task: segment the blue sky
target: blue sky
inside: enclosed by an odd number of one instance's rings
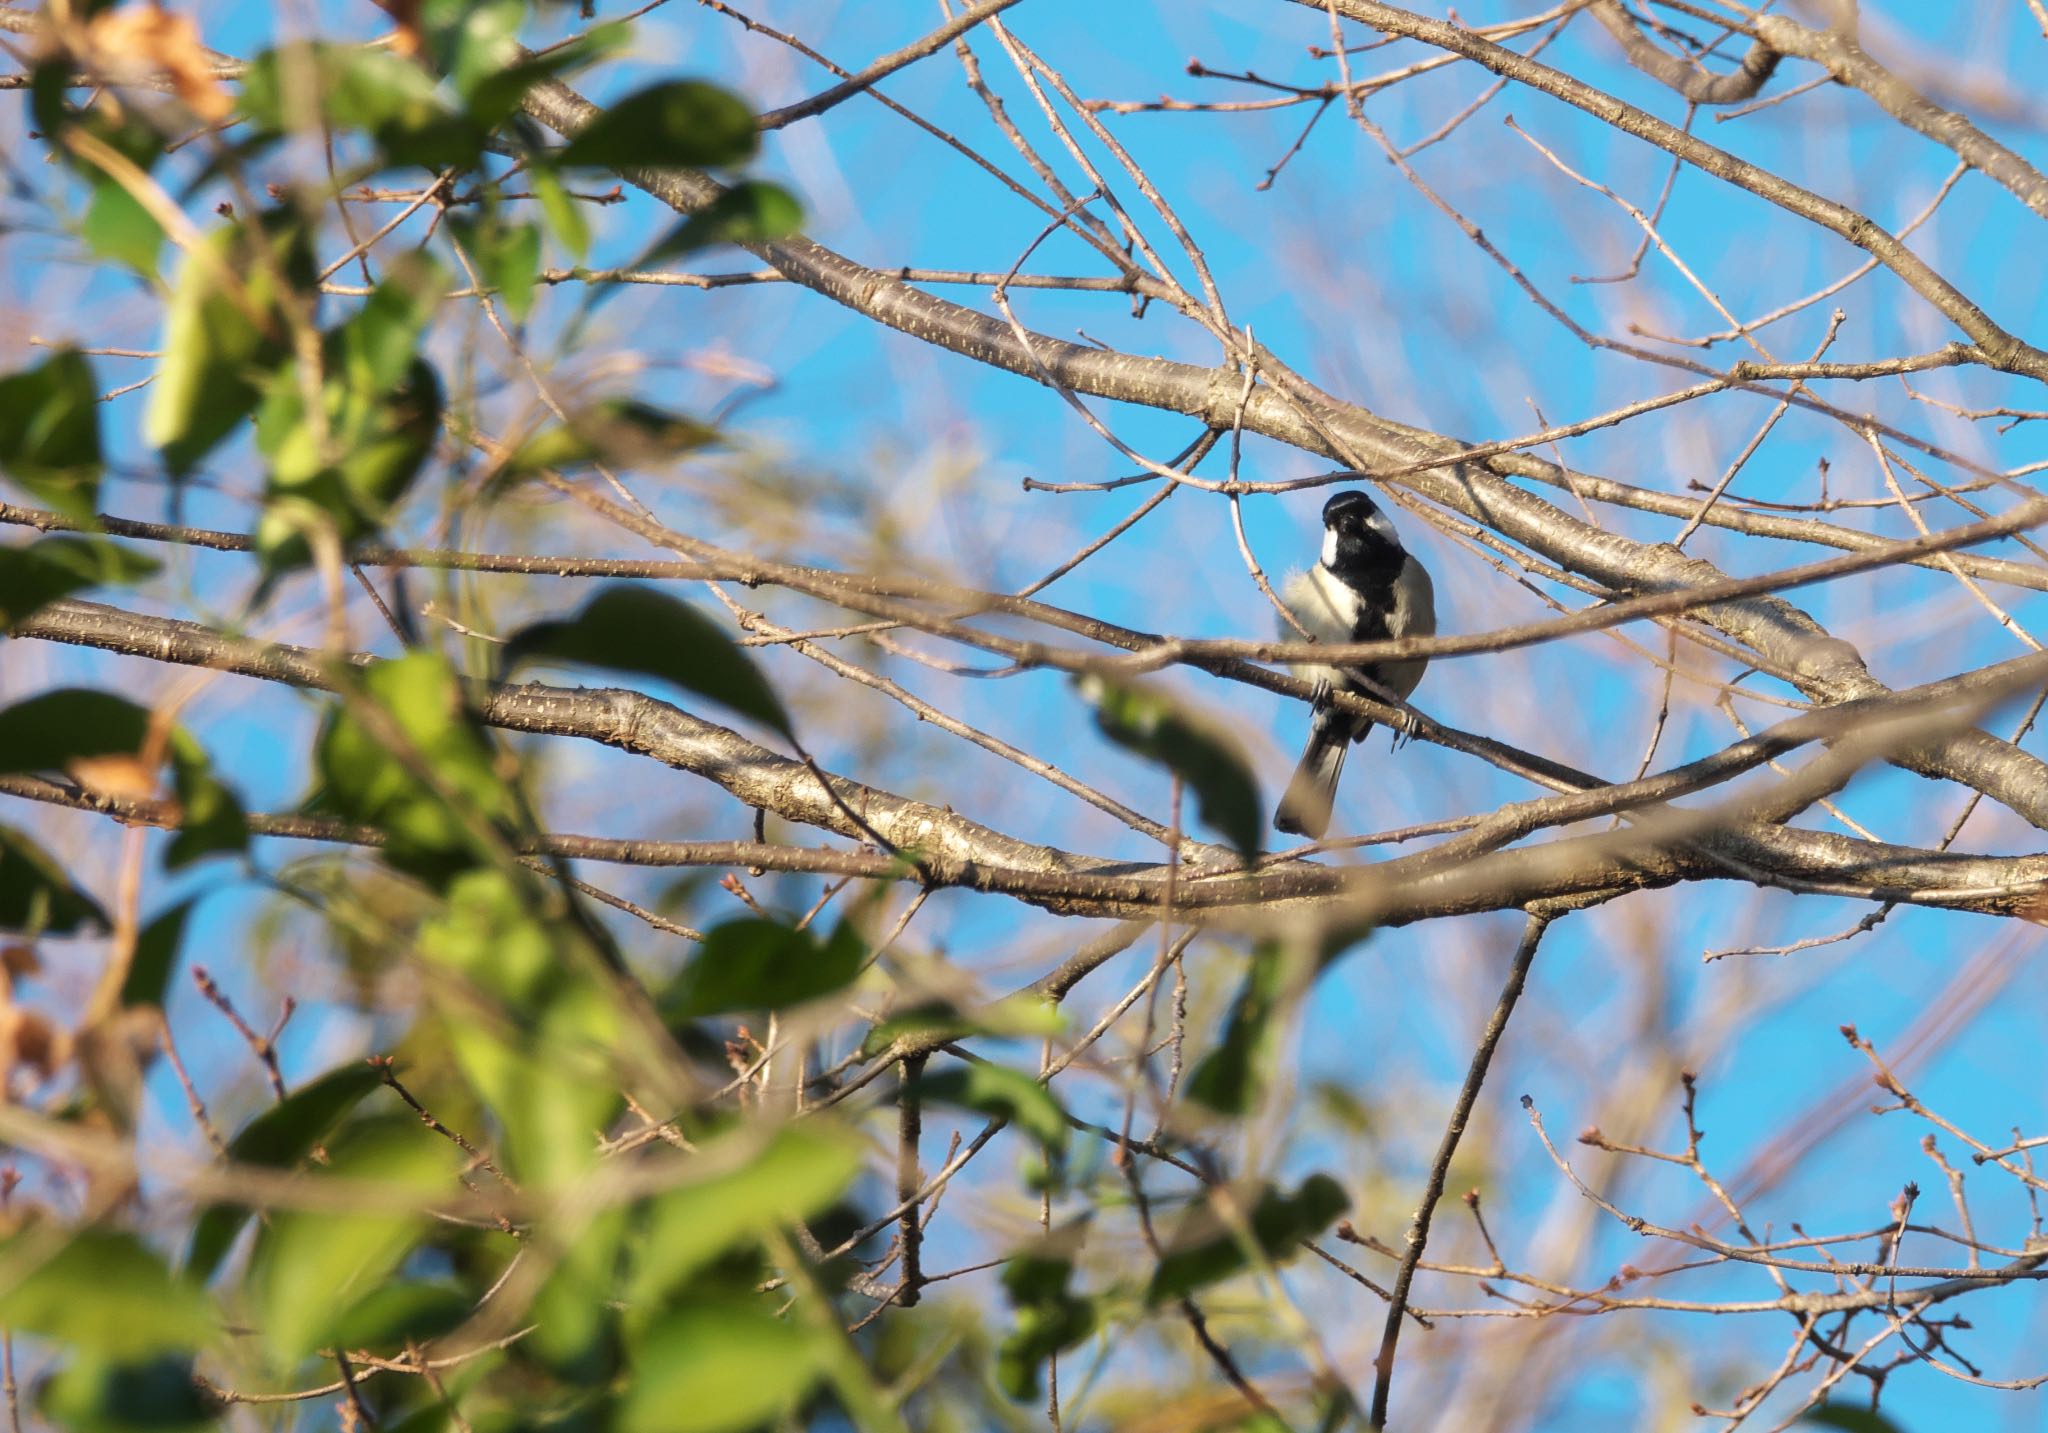
[[[1839,931],[1862,906],[1730,887],[1641,895],[1561,924],[1546,947],[1472,1139],[1499,1152],[1496,1232],[1510,1246],[1571,1207],[1512,1099],[1530,1093],[1561,1140],[1618,1091],[1640,1093],[1652,1144],[1681,1144],[1674,1064],[1697,1062],[1708,1155],[1724,1175],[1821,1111],[1870,1103],[1843,1022],[1891,1049],[1986,950],[1977,1009],[1930,1050],[1910,1082],[1931,1105],[1984,1137],[2048,1124],[2038,1051],[2044,993],[2034,934],[1977,918],[1904,911],[1862,939],[1781,957],[1701,963],[1702,951]],[[733,394],[706,354],[762,364],[778,381],[733,420],[750,456],[801,481],[800,497],[760,500],[784,556],[843,563],[886,526],[905,561],[997,588],[1028,582],[1149,493],[1026,494],[1019,480],[1100,480],[1130,469],[1047,391],[891,334],[792,286],[710,291],[630,291],[602,311],[600,344],[646,359],[642,392],[701,412]],[[1537,310],[1333,110],[1267,193],[1253,188],[1306,118],[1298,109],[1263,115],[1141,114],[1106,119],[1182,211],[1216,270],[1235,320],[1330,390],[1397,419],[1482,441],[1585,415],[1686,382],[1685,376],[1590,352]],[[1539,96],[1511,88],[1414,165],[1589,328],[1701,333],[1722,323],[1653,253],[1636,285],[1573,286],[1569,275],[1624,265],[1640,235],[1624,211],[1557,173],[1502,117],[1644,207],[1664,181],[1665,157]],[[1515,930],[1511,916],[1382,933],[1323,981],[1304,1014],[1300,1085],[1362,1089],[1386,1105],[1370,1165],[1337,1172],[1406,1210]],[[814,238],[874,266],[1007,269],[1043,220],[878,105],[858,101],[769,137],[760,167],[804,198]],[[1025,2],[1013,23],[1086,97],[1239,99],[1245,91],[1181,73],[1186,59],[1315,84],[1328,22],[1297,5]],[[1657,683],[1610,641],[1595,636],[1523,653],[1439,663],[1416,699],[1438,717],[1616,777],[1640,759]],[[1271,619],[1243,571],[1221,499],[1186,491],[1046,597],[1130,625],[1194,634],[1263,635]],[[1928,201],[1953,161],[1851,95],[1825,90],[1700,133],[1896,227]],[[850,729],[812,733],[825,763],[911,796],[971,795],[960,808],[1009,832],[1109,854],[1145,854],[1131,832],[931,730],[861,701]],[[1771,309],[1854,267],[1858,254],[1695,172],[1680,179],[1661,232],[1738,315]],[[1797,599],[1900,686],[2022,651],[1946,578],[1920,572],[1843,581]],[[1948,1224],[1947,1194],[1906,1115],[1855,1115],[1750,1210],[1756,1225],[1873,1226],[1908,1178]],[[1101,745],[1057,676],[962,682],[895,663],[904,684],[1158,816],[1166,780]],[[2036,222],[2005,192],[1971,174],[1914,245],[2014,333],[2048,342]],[[589,80],[594,99],[676,70],[720,77],[766,108],[823,87],[816,68],[697,7],[668,6],[642,22],[632,57]],[[576,751],[549,768],[549,792],[568,830],[743,836],[739,807],[610,754]],[[1574,440],[1572,463],[1664,491],[1713,480],[1768,412],[1768,400],[1729,394],[1695,410]],[[1345,808],[1359,831],[1461,813],[1532,793],[1491,769],[1420,743],[1391,756],[1377,737],[1347,773]],[[229,679],[199,698],[193,724],[259,808],[297,799],[312,703]],[[8,234],[7,303],[41,332],[149,345],[156,322],[133,288],[60,263],[64,241]],[[1963,53],[1960,87],[2027,72],[2043,43],[2019,4],[1927,6],[1867,4],[1896,50]],[[1548,1423],[1630,1428],[1677,1411],[1617,1319],[1604,1321]],[[1826,420],[1794,412],[1744,472],[1738,491],[1808,500],[1825,457],[1837,492],[1882,493],[1866,453]],[[1214,347],[1159,307],[1137,320],[1119,298],[1029,293],[1017,308],[1039,330],[1208,364]],[[258,1011],[319,964],[287,940],[260,969],[238,959],[259,903],[251,888],[227,885],[208,903],[193,947]],[[1941,319],[1880,272],[1844,293],[1840,360],[1931,348],[1952,336]],[[1409,515],[1398,520],[1437,573],[1445,631],[1506,625],[1543,609]],[[1010,971],[1013,949],[1046,950],[1045,922],[1018,907],[942,897],[916,929],[966,964]],[[923,7],[770,5],[759,12],[854,66],[934,23]],[[1990,1394],[1910,1369],[1887,1388],[1886,1404],[1909,1428],[2039,1421],[2039,1394]],[[1238,726],[1269,790],[1283,779],[1303,722],[1296,706],[1182,673],[1170,682]],[[1883,837],[1931,846],[1962,798],[1888,771],[1859,779],[1842,805]],[[2038,1299],[2024,1291],[1967,1299],[1969,1353],[1992,1378],[2033,1374]],[[1873,387],[1846,398],[2001,467],[2048,457],[2036,427],[2000,436]],[[1367,112],[1399,142],[1413,142],[1482,91],[1489,77],[1459,65],[1373,98]],[[943,53],[891,79],[884,90],[1014,166]],[[139,664],[10,644],[0,697],[66,682],[157,682]],[[1246,502],[1248,539],[1275,573],[1312,554],[1321,491]],[[1551,53],[1570,70],[1672,119],[1683,107],[1622,64],[1606,36],[1581,19]],[[1643,1327],[1753,1373],[1781,1329],[1669,1315]],[[371,1040],[363,1025],[327,1003],[295,1021],[287,1071],[308,1076]],[[1631,1168],[1613,1185],[1637,1212],[1674,1223],[1698,1211],[1700,1190],[1682,1171]],[[1711,750],[1733,734],[1711,703],[1680,687],[1658,765]],[[1189,420],[1098,405],[1122,441],[1161,459],[1193,437]],[[191,494],[191,520],[242,526],[253,480],[232,452],[209,464],[225,491]],[[1687,548],[1747,574],[1813,555],[1704,528]],[[201,9],[209,43],[246,53],[274,34],[271,7],[221,4]],[[595,212],[599,262],[632,254],[660,217],[649,200]],[[505,518],[502,541],[563,551],[599,540],[552,508]],[[1974,405],[2045,406],[2016,380],[1931,374],[1924,391]],[[658,509],[714,539],[723,518],[690,487],[647,484]],[[1988,810],[1966,830],[1964,849],[2031,851],[2039,834]],[[1323,471],[1321,461],[1250,438],[1246,474],[1269,479]],[[1827,302],[1768,332],[1778,357],[1808,355],[1828,323]],[[231,559],[193,555],[191,590],[224,607],[243,581]],[[1969,1167],[1979,1229],[2015,1229],[2008,1192]],[[799,699],[839,695],[794,655],[768,653],[767,670]],[[509,624],[532,603],[567,609],[580,592],[499,586],[493,611]],[[1335,1136],[1306,1116],[1276,1164],[1316,1168]],[[1034,137],[1045,131],[990,40],[982,63]],[[1079,245],[1054,239],[1031,262],[1041,272],[1100,272]],[[156,516],[163,490],[147,480],[110,488],[111,510]],[[1600,520],[1645,540],[1669,540],[1677,521],[1606,509]],[[139,396],[111,405],[107,422],[133,460]],[[322,19],[344,35],[377,33],[375,12],[359,4]],[[1622,1061],[1659,1024],[1673,1068]],[[1345,1309],[1343,1292],[1306,1269],[1293,1276],[1302,1296]],[[452,372],[466,336],[452,320],[429,352]],[[1609,1263],[1643,1253],[1611,1222],[1597,1234]],[[1762,1276],[1713,1276],[1720,1296],[1767,1296]],[[2041,116],[2000,135],[2042,160]],[[2038,624],[2042,598],[2000,592],[2021,624]],[[545,341],[573,299],[546,297],[535,331]],[[198,1062],[225,1081],[239,1053],[223,1045]],[[212,1029],[187,991],[173,1028]],[[1404,47],[1358,58],[1360,72],[1420,55]],[[106,387],[140,375],[128,360],[102,359]],[[189,1141],[182,1105],[167,1091],[165,1129]],[[1226,991],[1229,955],[1215,949],[1202,977]],[[1474,23],[1522,12],[1495,2],[1460,9]],[[794,908],[813,888],[794,880],[769,889]],[[746,255],[712,254],[699,268],[753,268]],[[107,835],[78,830],[76,849],[106,851]],[[1900,532],[1894,516],[1837,516]],[[1811,75],[1788,63],[1771,93]]]

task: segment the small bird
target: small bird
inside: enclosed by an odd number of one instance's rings
[[[1342,643],[1434,635],[1436,628],[1433,586],[1423,565],[1404,548],[1390,520],[1363,491],[1349,490],[1332,495],[1323,510],[1324,538],[1319,562],[1308,570],[1292,572],[1283,583],[1282,600],[1299,624],[1319,642]],[[1426,657],[1348,667],[1305,665],[1297,669],[1315,682],[1318,691],[1305,752],[1277,808],[1273,823],[1280,832],[1320,840],[1329,826],[1335,792],[1349,743],[1362,740],[1374,724],[1369,718],[1329,706],[1325,696],[1331,689],[1384,698],[1389,693],[1404,700],[1416,689],[1427,665]],[[1283,640],[1299,636],[1282,622]]]

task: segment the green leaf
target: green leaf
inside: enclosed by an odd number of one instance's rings
[[[80,760],[140,754],[146,743],[152,717],[147,710],[113,693],[74,688],[45,693],[0,711],[0,771],[20,772],[66,769]],[[245,848],[248,830],[242,808],[232,791],[215,777],[204,751],[188,733],[174,728],[167,741],[183,823],[166,850],[166,866],[172,869],[212,852]]]
[[[159,221],[124,186],[103,174],[96,179],[91,200],[81,227],[81,237],[93,252],[131,267],[145,278],[154,279],[158,272],[158,259],[165,236]]]
[[[504,666],[507,676],[526,662],[541,660],[604,668],[668,681],[793,739],[792,725],[778,697],[747,656],[718,625],[687,604],[647,586],[621,583],[604,586],[571,618],[536,622],[514,634],[505,647]]]
[[[1284,946],[1266,941],[1253,952],[1247,972],[1232,1005],[1222,1041],[1197,1064],[1184,1091],[1189,1099],[1223,1115],[1244,1116],[1253,1105],[1272,1044],[1273,1030],[1288,983],[1289,966]]]
[[[696,80],[664,82],[634,93],[609,106],[568,143],[558,157],[561,164],[612,169],[643,166],[698,167],[733,165],[753,156],[758,142],[753,113],[743,101],[724,89]]]
[[[614,21],[594,25],[559,47],[521,59],[515,33],[526,7],[515,4],[471,7],[450,75],[465,98],[470,119],[480,127],[493,127],[517,111],[525,94],[538,82],[579,69],[610,54],[631,48],[632,30],[626,23]],[[508,18],[512,32],[509,47],[497,30],[507,22],[492,15],[492,11]]]
[[[204,751],[187,732],[174,731],[171,742],[174,788],[181,815],[181,824],[164,851],[165,869],[176,870],[208,855],[245,852],[249,834],[245,811],[235,791],[217,777]]]
[[[372,666],[360,674],[359,700],[384,714],[383,722],[345,704],[335,709],[316,743],[315,762],[323,785],[315,805],[354,821],[378,827],[388,835],[385,858],[402,869],[441,875],[467,864],[476,853],[479,836],[470,828],[469,817],[509,827],[517,815],[514,793],[500,777],[492,747],[467,706],[454,669],[440,654],[420,649]],[[430,770],[439,789],[422,782],[417,770]],[[409,750],[410,762],[393,750],[394,739]]]
[[[523,442],[506,463],[506,472],[516,474],[545,469],[560,470],[597,462],[614,467],[645,467],[718,442],[717,430],[697,420],[630,399],[613,398],[598,401],[572,415],[568,423],[545,427]]]
[[[816,1335],[745,1302],[697,1307],[674,1312],[648,1331],[635,1349],[634,1368],[618,1414],[621,1433],[718,1433],[748,1429],[793,1412],[818,1375],[821,1356]]]
[[[504,1129],[505,1162],[527,1188],[562,1186],[585,1175],[597,1157],[598,1135],[619,1108],[621,1046],[629,1034],[622,1026],[621,999],[606,977],[602,956],[580,926],[544,912],[536,877],[518,867],[476,866],[446,881],[444,908],[420,927],[415,946],[436,977],[429,986],[449,1046],[468,1083]]]
[[[408,1341],[423,1343],[456,1330],[475,1310],[476,1294],[450,1282],[405,1281],[380,1285],[359,1301],[335,1324],[335,1341],[349,1348],[381,1348],[402,1346]]]
[[[522,1352],[533,1357],[566,1382],[585,1385],[597,1384],[616,1372],[619,1361],[621,1255],[629,1210],[615,1204],[582,1221],[535,1295],[530,1317],[535,1327]]]
[[[762,181],[745,181],[726,190],[712,204],[678,224],[632,266],[638,269],[675,256],[719,244],[750,244],[782,238],[798,230],[804,217],[800,203],[782,187]]]
[[[1902,1425],[1880,1413],[1869,1409],[1834,1403],[1826,1403],[1809,1412],[1800,1420],[1802,1424],[1848,1430],[1848,1433],[1903,1433]]]
[[[372,1295],[400,1264],[428,1227],[427,1205],[453,1187],[454,1162],[445,1151],[454,1148],[413,1120],[390,1120],[356,1125],[331,1146],[323,1176],[377,1185],[388,1201],[350,1213],[306,1210],[274,1211],[253,1252],[248,1283],[260,1312],[259,1325],[276,1361],[288,1366],[331,1339],[356,1305]]]
[[[429,324],[443,302],[448,288],[448,272],[428,255],[412,251],[386,266],[385,276],[357,310],[329,336],[329,361],[337,376],[354,394],[382,396],[407,383]]]
[[[203,897],[196,895],[185,899],[150,920],[139,932],[120,1000],[124,1007],[163,1005],[166,989],[180,949],[185,929],[193,909]]]
[[[242,82],[243,112],[260,132],[288,134],[306,113],[331,131],[357,130],[367,135],[379,151],[383,166],[417,166],[436,170],[473,165],[478,158],[489,128],[450,108],[437,91],[433,77],[416,64],[387,50],[318,42],[291,44],[259,56],[250,64]]]
[[[0,378],[0,470],[37,500],[75,519],[90,519],[96,509],[102,464],[98,393],[91,365],[86,357],[69,349],[60,351],[39,366]]]
[[[537,297],[541,262],[541,233],[535,224],[510,221],[501,214],[492,213],[476,218],[451,221],[454,233],[475,262],[485,286],[493,290],[514,321],[522,324],[530,314]]]
[[[684,1287],[693,1275],[731,1248],[817,1214],[838,1198],[860,1171],[863,1151],[853,1137],[828,1125],[813,1121],[783,1128],[749,1157],[746,1152],[759,1138],[753,1131],[735,1131],[703,1146],[692,1163],[715,1169],[741,1158],[738,1167],[662,1193],[651,1202],[630,1301],[636,1307],[657,1307]]]
[[[131,549],[98,538],[61,536],[40,538],[27,545],[0,549],[0,630],[15,625],[55,600],[97,586],[134,584],[158,572],[161,564]]]
[[[530,182],[550,231],[572,259],[579,263],[587,256],[590,244],[589,228],[580,206],[551,167],[537,164],[530,172]]]
[[[60,141],[51,144],[52,153],[66,162],[91,186],[92,196],[79,235],[94,254],[130,266],[146,279],[154,280],[164,232],[155,217],[112,174],[71,146]],[[165,140],[139,112],[98,107],[71,109],[59,93],[47,105],[38,97],[36,109],[51,122],[42,126],[46,139],[55,140],[65,130],[81,131],[148,173],[163,153]]]
[[[144,436],[174,476],[183,476],[242,423],[260,402],[264,384],[290,355],[289,330],[280,305],[280,281],[301,293],[313,286],[312,260],[303,230],[284,216],[268,215],[254,226],[231,222],[207,238],[201,251],[186,254],[180,265],[166,317],[161,360],[144,417]]]
[[[1189,1207],[1168,1239],[1145,1298],[1149,1306],[1181,1297],[1242,1271],[1250,1261],[1235,1232],[1206,1200]],[[1278,1263],[1291,1255],[1303,1240],[1318,1234],[1349,1207],[1348,1198],[1335,1180],[1321,1173],[1308,1176],[1291,1197],[1270,1186],[1262,1188],[1247,1220],[1252,1241],[1266,1262]]]
[[[0,711],[0,773],[60,770],[76,759],[137,754],[145,743],[150,721],[150,712],[135,703],[107,692],[81,688],[68,688],[39,694]]]
[[[1073,1262],[1083,1229],[1075,1226],[1049,1236],[1031,1248],[1014,1254],[1005,1265],[1001,1281],[1016,1315],[1015,1327],[997,1348],[997,1382],[1012,1399],[1036,1401],[1040,1393],[1040,1370],[1051,1356],[1081,1343],[1093,1333],[1099,1321],[1094,1303],[1069,1291]]]
[[[431,36],[433,67],[445,75],[457,94],[469,103],[473,117],[482,118],[475,113],[477,96],[491,87],[495,78],[519,66],[522,51],[518,31],[526,18],[527,6],[523,0],[482,0],[478,3],[427,7],[421,14]],[[512,103],[489,117],[492,124],[510,114],[521,88],[512,95]]]
[[[250,1121],[229,1144],[228,1159],[236,1164],[285,1169],[295,1166],[325,1140],[345,1115],[382,1082],[377,1071],[365,1063],[357,1062],[336,1068],[300,1088]],[[186,1259],[187,1272],[201,1281],[212,1277],[249,1214],[245,1208],[232,1205],[214,1205],[197,1219]]]
[[[191,1350],[207,1346],[220,1333],[218,1315],[204,1291],[189,1280],[174,1275],[159,1256],[130,1235],[96,1227],[69,1231],[35,1220],[0,1247],[0,1324],[122,1360],[173,1350]]]
[[[1188,711],[1156,689],[1091,674],[1080,679],[1081,692],[1095,705],[1097,725],[1113,742],[1167,766],[1184,781],[1195,797],[1202,819],[1221,834],[1247,859],[1257,854],[1263,837],[1264,809],[1257,786],[1240,745],[1227,731]]]
[[[660,1004],[665,1017],[678,1021],[752,1010],[780,1010],[844,989],[857,977],[866,958],[866,948],[856,932],[843,921],[824,942],[811,930],[797,930],[778,921],[746,916],[712,927]]]
[[[1056,1098],[1034,1078],[1004,1066],[972,1062],[920,1077],[915,1088],[920,1097],[929,1102],[953,1105],[1006,1120],[1032,1135],[1055,1157],[1064,1151],[1070,1130],[1068,1117]]]
[[[109,928],[108,918],[92,897],[73,884],[63,867],[20,831],[0,825],[0,931],[28,934],[70,935],[89,925],[104,930]]]
[[[864,1060],[882,1054],[906,1036],[952,1040],[978,1035],[1005,1038],[1046,1038],[1061,1033],[1067,1025],[1057,1006],[1035,994],[1010,995],[987,1005],[964,1010],[940,999],[898,1011],[874,1026],[863,1039],[860,1052]]]
[[[122,1363],[91,1355],[71,1359],[36,1390],[37,1407],[51,1425],[73,1433],[199,1433],[219,1427],[219,1406],[208,1401],[195,1378],[194,1360],[188,1356],[168,1354],[145,1360]]]
[[[447,290],[446,272],[431,260],[416,254],[394,265],[360,309],[323,340],[322,424],[308,422],[304,389],[296,364],[284,368],[255,417],[258,445],[269,462],[265,512],[256,536],[267,570],[274,573],[309,562],[308,532],[324,525],[346,544],[377,530],[404,495],[430,454],[439,434],[442,393],[433,367],[417,354],[427,326]]]

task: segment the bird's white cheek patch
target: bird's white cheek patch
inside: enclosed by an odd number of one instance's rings
[[[1321,554],[1321,564],[1327,568],[1334,568],[1338,554],[1338,540],[1334,530],[1326,528],[1323,539]]]

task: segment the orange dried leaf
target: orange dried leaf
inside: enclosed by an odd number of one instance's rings
[[[138,800],[149,800],[157,789],[154,769],[135,755],[126,753],[74,758],[66,764],[66,772],[80,784],[96,794]]]
[[[396,24],[391,46],[393,52],[407,58],[416,58],[426,51],[425,37],[421,22],[422,0],[382,0],[381,6]]]
[[[69,1034],[39,1011],[17,1010],[13,1031],[14,1063],[34,1069],[40,1078],[47,1079],[68,1060],[70,1053],[70,1039]]]
[[[101,70],[118,78],[166,77],[179,98],[199,118],[210,123],[223,121],[233,113],[233,100],[213,72],[214,60],[200,41],[197,27],[189,17],[173,14],[154,4],[128,6],[94,16],[88,28],[89,59]]]

